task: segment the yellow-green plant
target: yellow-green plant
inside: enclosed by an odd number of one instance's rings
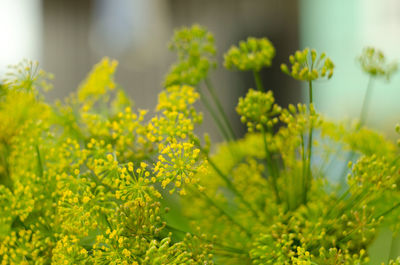
[[[216,65],[214,37],[204,28],[198,25],[176,31],[170,46],[179,56],[166,78],[153,117],[148,117],[147,111],[136,108],[114,79],[118,62],[105,58],[97,64],[78,88],[77,92],[61,102],[50,104],[44,100],[43,93],[49,86],[49,75],[27,62],[17,66],[0,84],[0,264],[266,264],[368,264],[370,256],[369,247],[377,236],[379,226],[386,225],[394,231],[399,231],[400,203],[400,153],[397,145],[359,123],[355,127],[343,122],[331,122],[322,117],[314,107],[312,99],[313,81],[332,77],[334,65],[324,53],[318,57],[315,50],[304,49],[289,57],[291,68],[282,64],[282,70],[294,78],[309,83],[310,104],[289,105],[286,109],[276,103],[272,91],[264,91],[259,74],[260,70],[271,65],[276,50],[268,40],[251,38],[230,49],[225,56],[225,66],[230,69],[253,71],[258,91],[251,89],[240,99],[236,110],[249,131],[243,138],[237,138],[213,87],[209,74]],[[194,105],[199,99],[211,113],[226,141],[216,146],[207,138],[203,141],[196,135],[195,126],[203,120]],[[348,161],[348,173],[344,184],[330,181],[330,166],[340,167],[343,150],[349,151],[356,160]],[[400,264],[398,259],[386,264]]]

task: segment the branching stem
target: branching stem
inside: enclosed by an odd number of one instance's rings
[[[227,115],[223,108],[221,103],[213,86],[209,78],[206,78],[205,81],[206,87],[208,90],[223,120],[224,121],[227,128],[227,132],[229,133],[231,138],[234,139],[236,138],[235,134]]]
[[[222,135],[226,141],[230,141],[233,140],[233,139],[226,130],[218,116],[215,111],[212,107],[210,103],[200,88],[198,88],[199,93],[201,98],[201,100],[213,118],[219,129]]]
[[[242,194],[238,191],[232,182],[226,174],[224,174],[212,160],[207,153],[200,145],[198,146],[201,151],[206,157],[208,162],[214,170],[224,181],[228,187],[239,199],[246,207],[250,210],[254,217],[259,218],[258,214],[252,207],[244,198]]]
[[[253,75],[256,83],[256,86],[258,90],[263,92],[265,91],[263,86],[259,72],[260,71],[253,71]]]
[[[309,110],[310,118],[309,123],[310,121],[308,138],[307,149],[307,166],[305,182],[305,190],[303,195],[304,197],[304,203],[308,202],[307,201],[307,195],[310,188],[313,176],[312,175],[311,165],[312,153],[313,130],[313,126],[311,116],[311,107],[313,103],[312,81],[310,79],[309,84]]]
[[[370,76],[368,81],[367,88],[365,93],[363,102],[360,115],[360,122],[359,127],[361,127],[365,124],[367,116],[370,103],[372,94],[373,77]]]
[[[267,140],[266,138],[266,134],[264,128],[262,130],[264,146],[266,157],[267,166],[271,175],[272,184],[278,205],[281,201],[277,184],[278,173],[276,167],[274,167],[272,159],[272,156],[268,148]]]

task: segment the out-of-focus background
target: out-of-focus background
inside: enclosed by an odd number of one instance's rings
[[[277,52],[273,67],[262,71],[262,78],[266,87],[273,90],[278,101],[282,106],[308,99],[303,85],[279,72],[280,62],[287,62],[289,54],[300,48],[311,47],[327,52],[336,65],[334,77],[329,81],[317,82],[314,86],[316,108],[332,119],[355,118],[359,117],[362,101],[367,85],[367,76],[362,73],[355,60],[365,46],[372,45],[384,51],[390,60],[400,59],[400,0],[340,0],[332,1],[308,0],[112,0],[0,0],[0,74],[5,74],[7,65],[17,63],[25,58],[39,61],[43,69],[55,74],[54,89],[47,96],[49,100],[61,99],[75,90],[92,66],[104,56],[115,58],[119,63],[116,79],[126,90],[140,108],[154,109],[163,79],[175,57],[167,48],[167,44],[175,28],[197,23],[205,26],[215,34],[219,65],[222,66],[222,55],[230,46],[249,36],[268,37],[275,45]],[[400,119],[400,81],[398,73],[389,83],[379,80],[374,84],[371,108],[368,117],[368,126],[382,129],[387,135],[391,135],[395,125]],[[210,74],[233,125],[239,130],[243,129],[234,110],[238,97],[244,94],[248,88],[255,86],[251,73],[233,73],[220,68]],[[384,230],[375,245],[376,259],[370,264],[376,264],[387,259],[388,255],[400,247],[390,240],[390,231]],[[203,131],[209,131],[215,140],[219,140],[219,135],[206,112]]]
[[[175,28],[196,23],[202,24],[215,34],[218,51],[218,60],[221,67],[223,53],[232,45],[248,36],[267,37],[276,45],[277,53],[273,68],[262,70],[262,77],[267,88],[273,90],[279,103],[285,106],[290,102],[297,102],[303,99],[302,85],[281,73],[279,69],[280,62],[286,62],[289,54],[299,48],[313,47],[320,51],[326,51],[336,64],[333,80],[318,82],[315,86],[316,108],[332,118],[358,118],[368,79],[360,70],[355,59],[365,45],[372,45],[381,49],[393,60],[400,58],[400,2],[396,0],[361,0],[347,1],[289,0],[285,1],[269,0],[69,0],[0,0],[0,74],[5,73],[7,65],[19,63],[24,57],[39,61],[42,67],[56,76],[54,83],[55,89],[48,94],[49,99],[63,98],[75,90],[92,66],[104,56],[115,58],[120,62],[116,79],[141,108],[154,109],[164,76],[175,57],[167,48],[167,44]],[[400,106],[398,102],[400,87],[400,77],[396,74],[390,83],[379,81],[374,84],[373,99],[367,125],[385,130],[388,135],[392,134],[394,125],[399,120]],[[220,68],[211,75],[231,120],[239,130],[243,130],[234,111],[237,98],[249,88],[255,86],[250,73],[233,73]],[[209,116],[205,115],[205,125],[215,138],[219,137],[213,125],[207,123]]]
[[[381,49],[394,60],[400,57],[400,2],[396,0],[362,0],[346,1],[290,0],[284,1],[268,0],[70,0],[0,0],[0,74],[5,72],[7,64],[15,64],[25,58],[38,60],[42,67],[56,76],[54,81],[55,89],[48,94],[49,99],[63,98],[75,90],[92,66],[104,56],[115,58],[120,62],[116,78],[140,108],[153,109],[165,75],[175,55],[167,50],[167,44],[175,28],[196,23],[202,24],[215,34],[220,66],[222,62],[222,55],[231,45],[248,36],[267,37],[276,45],[277,53],[273,68],[262,70],[262,77],[267,88],[274,90],[278,102],[285,106],[290,102],[297,102],[302,99],[302,85],[281,73],[279,69],[280,63],[286,61],[289,54],[299,48],[313,47],[320,51],[326,51],[336,64],[333,80],[315,83],[316,107],[330,118],[358,118],[368,78],[360,71],[355,59],[365,45],[372,45]],[[390,83],[379,81],[374,83],[373,100],[368,119],[369,125],[383,129],[391,136],[400,112],[399,96],[400,80],[396,74]],[[233,73],[220,68],[210,75],[223,99],[224,106],[236,128],[243,130],[234,111],[237,98],[254,84],[250,73]],[[209,116],[205,116],[207,128],[215,138],[219,137],[214,126],[207,124]]]
[[[120,61],[116,76],[117,82],[124,87],[140,108],[152,109],[156,106],[158,92],[162,89],[161,85],[171,63],[175,60],[175,55],[166,48],[175,28],[197,23],[206,27],[215,34],[219,66],[222,66],[224,52],[232,45],[249,36],[261,37],[266,36],[273,42],[277,49],[274,67],[262,71],[262,77],[267,88],[275,90],[279,103],[285,104],[298,101],[301,94],[300,84],[280,72],[280,62],[287,60],[288,55],[299,46],[299,5],[297,1],[232,0],[87,0],[0,0],[0,25],[2,40],[0,44],[0,73],[5,71],[5,65],[18,63],[22,58],[38,60],[43,68],[55,75],[54,85],[55,89],[47,94],[50,99],[63,98],[75,90],[92,66],[105,55]],[[255,86],[251,73],[232,73],[221,67],[210,75],[215,85],[232,122],[237,129],[243,132],[243,128],[234,110],[238,97],[244,94],[248,88]],[[220,135],[206,112],[201,131],[208,131],[214,139],[219,140]]]

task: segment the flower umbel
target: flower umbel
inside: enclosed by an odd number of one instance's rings
[[[158,160],[154,168],[154,174],[156,175],[152,180],[153,182],[160,181],[163,188],[166,188],[168,184],[172,182],[175,186],[170,191],[172,194],[177,188],[182,196],[186,194],[184,186],[188,184],[193,184],[199,182],[195,173],[205,171],[205,165],[201,164],[198,164],[200,150],[195,147],[193,143],[185,142],[178,142],[174,141],[168,144],[160,144],[159,149],[161,154],[159,155]]]
[[[294,55],[290,55],[289,59],[291,66],[291,71],[286,64],[281,64],[281,69],[284,73],[289,75],[298,80],[307,81],[311,81],[319,79],[324,78],[330,79],[333,74],[334,65],[330,58],[324,53],[318,56],[315,49],[309,50],[311,49],[307,48],[302,51],[296,51]]]
[[[236,109],[238,114],[241,116],[241,121],[247,125],[249,132],[256,130],[260,131],[264,128],[269,130],[278,122],[278,118],[276,116],[281,112],[281,107],[274,103],[274,99],[272,91],[265,92],[257,91],[250,89],[247,94],[244,98],[239,98],[239,102]]]
[[[363,49],[362,54],[357,59],[361,66],[363,71],[373,77],[385,77],[388,81],[392,75],[396,72],[398,68],[398,64],[395,62],[388,63],[386,58],[382,51],[372,47],[367,47]]]
[[[171,50],[176,52],[178,56],[178,60],[173,66],[172,64],[169,74],[165,77],[164,86],[168,87],[172,85],[181,85],[183,84],[195,86],[201,82],[208,74],[209,70],[216,67],[215,55],[216,51],[214,44],[214,37],[207,29],[198,25],[194,25],[190,28],[184,27],[176,31],[171,41],[170,48]]]
[[[264,67],[270,67],[273,59],[275,55],[275,49],[271,42],[266,38],[258,38],[250,37],[245,41],[241,41],[238,46],[232,46],[224,56],[224,65],[227,69],[231,70],[250,71],[254,71],[258,72]]]

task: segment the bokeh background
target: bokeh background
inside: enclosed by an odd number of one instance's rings
[[[355,59],[365,45],[372,45],[383,50],[393,60],[400,58],[400,0],[345,0],[329,1],[305,0],[112,0],[0,0],[0,74],[6,72],[6,66],[27,58],[39,61],[42,67],[56,76],[54,81],[55,89],[48,94],[49,99],[63,98],[74,91],[94,63],[107,56],[117,59],[120,63],[117,75],[117,80],[141,108],[152,109],[155,105],[163,78],[174,58],[174,54],[168,51],[167,44],[175,28],[196,23],[202,24],[215,34],[219,61],[221,66],[222,55],[231,45],[248,36],[267,36],[278,49],[273,68],[262,70],[262,76],[267,87],[274,91],[279,103],[286,105],[303,99],[301,85],[282,74],[279,69],[280,62],[287,61],[288,55],[298,48],[313,47],[320,51],[326,51],[336,64],[335,75],[329,82],[320,82],[315,85],[316,107],[330,118],[358,118],[368,78],[360,70]],[[394,135],[393,125],[398,122],[400,107],[398,103],[400,80],[396,74],[390,83],[380,81],[374,83],[373,100],[368,120],[370,126],[382,129],[390,136]],[[237,98],[254,85],[251,74],[229,72],[221,68],[213,73],[211,77],[223,99],[223,103],[235,127],[243,131],[234,111]],[[216,127],[206,121],[206,127],[217,140]]]
[[[54,89],[45,96],[51,101],[63,98],[75,90],[92,66],[104,56],[108,56],[119,61],[116,79],[134,100],[137,107],[153,110],[156,103],[163,79],[175,57],[167,48],[167,44],[175,28],[196,23],[206,26],[216,37],[219,67],[222,63],[223,53],[232,45],[248,36],[267,37],[274,43],[277,53],[273,67],[262,71],[262,78],[266,87],[273,90],[280,105],[307,100],[304,87],[279,71],[280,62],[286,62],[289,55],[299,48],[312,47],[320,51],[326,51],[336,65],[334,77],[329,81],[317,82],[314,86],[316,108],[331,119],[358,118],[368,79],[361,71],[355,59],[360,53],[363,47],[372,45],[384,51],[390,60],[400,59],[400,0],[337,0],[333,1],[309,0],[111,0],[0,0],[0,74],[5,74],[7,65],[17,63],[25,58],[39,61],[42,68],[55,75]],[[371,107],[368,116],[368,125],[381,130],[390,137],[394,137],[394,125],[400,121],[400,79],[397,73],[389,83],[381,80],[374,83]],[[231,121],[238,131],[245,132],[234,110],[238,97],[244,94],[248,88],[255,86],[251,73],[235,73],[227,71],[220,67],[210,75]],[[377,264],[398,252],[400,243],[392,238],[391,232],[382,227],[382,233],[373,247],[376,258],[370,264]],[[200,131],[208,131],[217,142],[221,138],[206,112],[205,121]]]

